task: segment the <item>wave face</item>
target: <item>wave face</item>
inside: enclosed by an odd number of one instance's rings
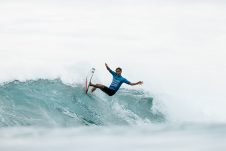
[[[30,80],[25,82],[15,81],[1,85],[0,88],[0,127],[23,126],[58,126],[63,127],[87,125],[130,125],[142,123],[161,122],[165,120],[164,115],[157,110],[153,111],[153,98],[149,96],[140,90],[130,90],[122,89],[114,97],[109,97],[101,93],[100,91],[95,94],[86,95],[84,92],[84,87],[81,85],[66,85],[60,79],[52,80],[45,80],[42,79],[38,80]]]

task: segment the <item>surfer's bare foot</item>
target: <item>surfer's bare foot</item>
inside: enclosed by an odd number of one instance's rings
[[[91,92],[94,92],[96,89],[94,86],[91,90]]]

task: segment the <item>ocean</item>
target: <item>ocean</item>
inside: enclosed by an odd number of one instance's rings
[[[221,0],[212,1],[208,0],[187,1],[183,0],[162,1],[148,0],[97,0],[93,1],[87,0],[20,0],[0,0],[0,120],[0,150],[4,151],[59,150],[103,151],[107,150],[140,151],[152,150],[159,151],[226,151],[226,113],[225,109],[226,103],[226,67],[226,43],[226,3]],[[85,79],[91,68],[96,68],[92,82],[99,83],[109,86],[112,78],[106,69],[105,62],[113,70],[119,66],[123,69],[122,75],[132,82],[143,81],[144,85],[131,86],[124,84],[114,96],[110,97],[98,90],[93,93],[85,94]]]

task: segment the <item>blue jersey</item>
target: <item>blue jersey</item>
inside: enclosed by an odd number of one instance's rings
[[[117,91],[123,83],[129,84],[130,82],[128,80],[121,76],[116,74],[117,73],[111,70],[108,71],[112,74],[113,78],[111,85],[110,84],[109,88],[115,91]]]

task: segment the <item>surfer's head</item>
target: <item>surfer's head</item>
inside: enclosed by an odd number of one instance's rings
[[[122,70],[119,66],[117,69],[116,67],[116,71],[115,69],[117,75],[121,75],[122,71]]]

